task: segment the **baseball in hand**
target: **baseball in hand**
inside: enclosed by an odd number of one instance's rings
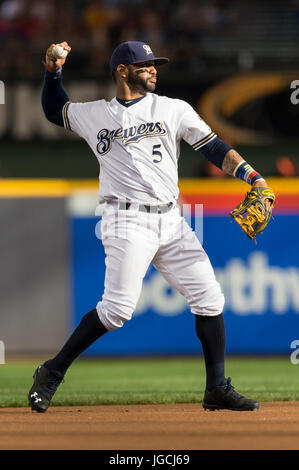
[[[66,57],[68,53],[68,52],[64,47],[59,44],[57,44],[53,47],[52,52],[52,54],[55,59],[61,59]]]

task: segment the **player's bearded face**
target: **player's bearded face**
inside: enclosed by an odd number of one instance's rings
[[[142,94],[146,94],[148,92],[152,92],[155,90],[156,82],[156,70],[150,65],[138,65],[139,66],[133,65],[128,65],[128,69],[127,82],[129,87],[132,91],[137,92]]]

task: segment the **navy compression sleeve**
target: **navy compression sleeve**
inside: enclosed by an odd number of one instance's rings
[[[62,109],[64,105],[69,99],[67,94],[62,85],[62,71],[63,70],[59,69],[55,72],[51,72],[46,69],[42,91],[42,98],[41,96],[42,105],[46,118],[53,123],[64,127],[62,115]]]
[[[212,141],[203,146],[199,149],[206,158],[216,166],[221,169],[222,169],[222,164],[226,154],[232,147],[217,137],[215,137]]]

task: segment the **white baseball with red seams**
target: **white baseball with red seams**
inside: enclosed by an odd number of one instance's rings
[[[102,241],[105,249],[106,259],[105,290],[102,299],[97,306],[99,317],[106,328],[110,330],[120,327],[131,318],[141,292],[142,281],[151,262],[174,288],[187,298],[192,313],[200,315],[219,315],[223,312],[224,298],[207,255],[195,234],[180,213],[177,201],[179,195],[178,182],[178,162],[180,151],[180,140],[184,140],[197,150],[217,136],[188,103],[182,100],[148,93],[128,107],[114,98],[108,103],[105,99],[83,103],[67,102],[63,108],[64,127],[73,131],[86,140],[98,160],[100,167],[100,180],[99,201],[108,203],[102,219]],[[164,213],[147,213],[140,210],[140,204],[154,206],[172,203],[172,208]],[[120,209],[119,201],[131,202],[129,210]]]

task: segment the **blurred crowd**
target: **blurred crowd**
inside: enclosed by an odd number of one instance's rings
[[[0,78],[25,77],[29,78],[40,75],[40,65],[47,47],[51,44],[65,40],[73,47],[70,67],[82,76],[99,76],[108,73],[107,63],[114,47],[120,42],[130,40],[141,40],[150,44],[155,53],[168,56],[172,59],[170,66],[177,72],[191,73],[195,76],[212,68],[216,63],[228,57],[233,56],[238,68],[248,68],[254,65],[256,51],[265,50],[272,62],[292,60],[297,51],[293,44],[299,34],[299,0],[275,0],[271,2],[264,0],[163,0],[0,0],[0,47],[1,51]],[[263,51],[259,60],[264,64]],[[277,50],[277,56],[273,55]]]
[[[70,67],[84,75],[84,70],[89,75],[98,75],[108,73],[107,63],[113,49],[118,43],[128,40],[141,40],[150,44],[154,52],[174,59],[176,70],[182,68],[195,74],[203,67],[201,51],[201,34],[207,30],[218,32],[237,27],[237,2],[221,0],[105,0],[0,0],[0,47],[1,51],[0,70],[0,78],[27,77],[39,76],[41,63],[46,49],[50,44],[65,40],[73,47]]]

